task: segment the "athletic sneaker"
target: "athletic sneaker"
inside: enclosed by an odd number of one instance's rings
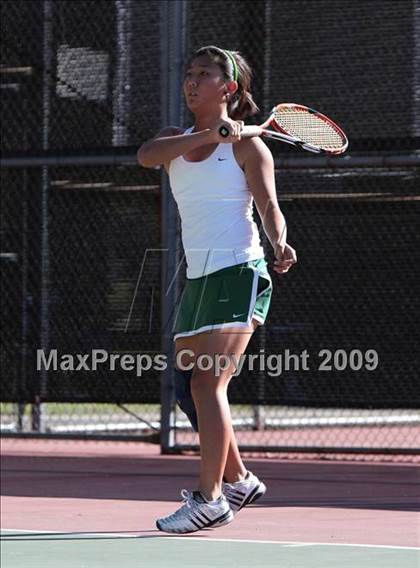
[[[222,490],[228,501],[232,510],[236,513],[242,508],[247,505],[254,502],[266,493],[266,485],[258,479],[253,473],[248,471],[248,472],[244,480],[232,483],[223,482]]]
[[[157,520],[156,525],[159,530],[170,533],[191,533],[207,527],[217,526],[218,527],[228,524],[235,518],[226,498],[223,494],[216,500],[210,502],[205,500],[200,491],[189,492],[184,489],[180,492],[184,502],[184,505],[174,513],[166,517]]]

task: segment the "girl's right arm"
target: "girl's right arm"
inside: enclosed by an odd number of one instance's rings
[[[168,127],[163,129],[153,138],[142,145],[137,152],[137,159],[139,164],[144,167],[153,167],[164,164],[167,164],[178,156],[185,154],[203,145],[215,143],[234,143],[240,140],[240,131],[244,123],[240,121],[235,122],[230,119],[220,119],[215,126],[195,133],[183,134],[183,130],[177,127]],[[219,133],[219,128],[224,125],[230,127],[232,134],[225,138],[221,137]]]
[[[211,143],[213,134],[211,129],[206,129],[202,131],[190,134],[181,134],[182,130],[176,127],[168,127],[161,130],[154,138],[142,144],[137,153],[137,159],[139,164],[144,167],[154,167],[163,164],[168,163],[175,158],[203,145]]]

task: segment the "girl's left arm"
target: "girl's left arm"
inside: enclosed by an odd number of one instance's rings
[[[274,161],[271,152],[264,142],[259,137],[254,137],[247,140],[244,164],[244,169],[248,185],[252,194],[263,225],[264,231],[273,248],[276,260],[274,269],[278,272],[286,272],[296,261],[296,254],[293,248],[286,243],[287,237],[287,225],[278,203],[275,184]]]

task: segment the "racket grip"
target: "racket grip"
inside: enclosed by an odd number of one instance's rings
[[[244,138],[248,138],[252,137],[259,136],[262,134],[262,129],[258,126],[244,126],[241,131],[241,137]],[[227,137],[231,134],[228,128],[224,126],[222,126],[219,130],[219,134],[223,137]]]

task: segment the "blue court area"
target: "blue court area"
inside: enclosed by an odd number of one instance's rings
[[[418,568],[420,564],[420,548],[382,546],[263,541],[251,540],[208,539],[202,536],[138,536],[133,533],[61,533],[9,530],[1,530],[1,568],[113,568],[117,567],[126,568],[152,567],[159,568],[210,568],[216,567],[266,568]]]

